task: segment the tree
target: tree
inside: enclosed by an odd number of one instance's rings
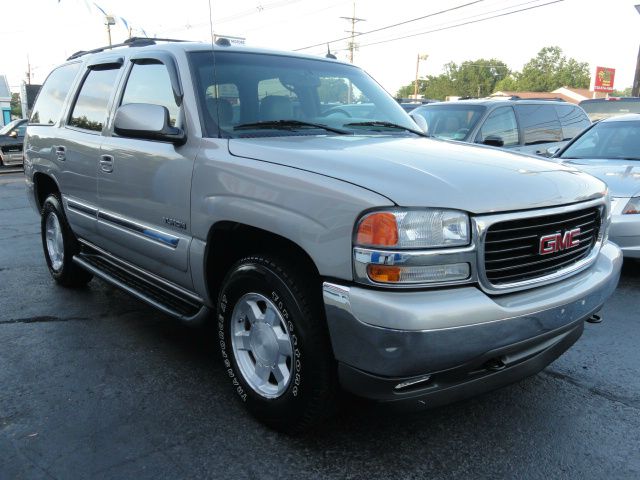
[[[22,108],[21,104],[20,95],[17,93],[12,93],[10,104],[11,110],[11,116],[21,118],[22,116]]]
[[[568,59],[564,56],[561,48],[556,46],[542,48],[539,53],[524,66],[521,73],[516,75],[516,90],[527,91],[549,92],[564,86],[579,88],[589,88],[590,79],[589,66],[587,62],[579,62],[572,58]]]
[[[486,96],[493,92],[498,81],[510,75],[510,71],[505,63],[496,59],[479,59],[471,61],[466,61],[459,65],[453,62],[449,63],[444,66],[445,73],[437,76],[429,76],[425,79],[420,79],[418,85],[418,93],[426,98],[443,99],[448,96]],[[398,92],[398,97],[406,97],[413,94],[415,81],[408,85],[401,88]]]

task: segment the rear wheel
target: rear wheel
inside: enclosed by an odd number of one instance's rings
[[[289,432],[300,431],[323,419],[332,412],[337,385],[334,360],[323,315],[323,309],[313,284],[307,280],[309,275],[281,259],[269,256],[254,256],[242,259],[232,267],[221,288],[218,305],[218,339],[225,368],[234,389],[249,411],[262,422],[276,429]]]
[[[41,215],[41,234],[44,253],[47,265],[54,280],[62,285],[69,287],[83,286],[91,280],[93,275],[80,267],[72,261],[73,256],[81,251],[79,245],[69,226],[63,211],[61,201],[57,195],[49,195],[43,205]]]

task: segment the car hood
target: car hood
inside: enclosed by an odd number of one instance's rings
[[[291,136],[229,140],[229,150],[232,155],[280,164],[339,179],[381,194],[400,206],[442,207],[458,209],[476,213],[517,210],[559,205],[600,197],[605,188],[603,183],[592,177],[571,167],[495,149],[417,137],[371,136]]]
[[[640,195],[640,161],[635,161],[615,159],[595,159],[583,160],[575,159],[563,161],[564,164],[573,166],[598,178],[607,183],[612,196],[617,197],[630,197]]]

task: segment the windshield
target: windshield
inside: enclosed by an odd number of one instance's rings
[[[7,124],[1,128],[0,129],[0,135],[5,135],[15,128],[17,124],[21,122],[22,120],[18,119],[20,120],[15,120]]]
[[[592,119],[600,119],[630,113],[640,113],[640,99],[634,99],[598,100],[588,100],[584,101],[579,104]]]
[[[244,52],[216,52],[214,73],[212,51],[190,53],[190,60],[195,76],[206,136],[217,137],[219,130],[227,138],[266,136],[364,134],[371,135],[411,135],[420,129],[391,96],[359,68],[331,61]]]
[[[561,154],[560,158],[567,159],[625,159],[640,160],[640,121],[615,121],[598,123],[580,137]]]
[[[485,112],[487,107],[476,105],[452,104],[434,104],[421,107],[414,110],[411,114],[419,114],[426,120],[428,128],[429,135],[440,138],[455,140],[466,140],[468,136]]]

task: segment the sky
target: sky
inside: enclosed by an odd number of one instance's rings
[[[363,68],[392,94],[415,78],[417,55],[427,55],[418,68],[420,76],[441,74],[445,63],[492,58],[504,61],[512,70],[518,70],[544,46],[559,46],[568,57],[597,66],[616,68],[615,88],[623,89],[632,85],[640,40],[640,14],[634,7],[639,0],[406,0],[355,0],[356,32],[367,32],[421,17],[426,18],[356,37],[359,48],[354,54],[354,63]],[[6,74],[12,91],[19,91],[20,85],[26,78],[27,64],[31,65],[32,83],[42,83],[50,70],[75,52],[107,45],[108,41],[103,12],[114,15],[117,21],[111,32],[113,43],[121,42],[129,36],[128,24],[135,36],[166,37],[210,42],[209,0],[22,0],[12,5],[15,16],[0,20],[0,44],[4,47],[0,56],[0,74]],[[354,16],[354,2],[350,0],[211,0],[214,34],[244,37],[247,45],[290,51],[317,44],[323,45],[301,51],[324,56],[328,47],[341,59],[348,60],[347,43],[352,21],[341,18]],[[453,28],[447,28],[466,22],[476,22]],[[497,15],[501,16],[483,21],[478,20]],[[408,36],[402,40],[386,41]]]

